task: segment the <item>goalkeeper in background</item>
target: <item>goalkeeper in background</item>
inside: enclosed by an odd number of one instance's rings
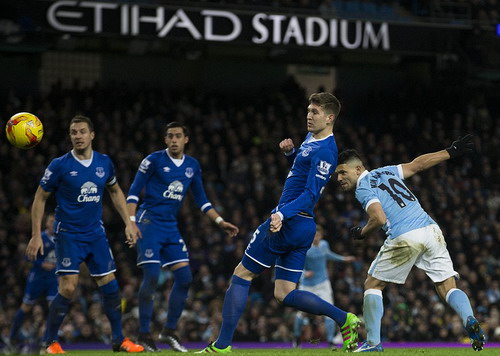
[[[387,239],[369,268],[365,286],[363,309],[367,332],[367,340],[355,352],[383,351],[380,336],[381,321],[383,314],[383,304],[382,291],[388,283],[404,284],[409,273],[414,265],[424,271],[432,280],[439,296],[448,303],[461,319],[475,351],[481,351],[485,343],[485,335],[474,315],[469,299],[463,291],[457,288],[455,279],[458,275],[453,266],[442,232],[434,220],[424,211],[416,197],[404,184],[404,180],[419,172],[430,168],[446,160],[460,156],[473,150],[473,138],[471,134],[454,141],[448,149],[419,156],[409,163],[383,167],[370,171],[366,170],[358,153],[354,150],[346,150],[339,155],[339,163],[336,170],[341,188],[345,191],[355,191],[356,198],[367,212],[369,217],[367,225],[350,228],[350,237],[360,240],[381,228],[387,233]]]

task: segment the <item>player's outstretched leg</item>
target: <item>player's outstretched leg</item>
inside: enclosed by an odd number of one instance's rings
[[[357,330],[361,321],[353,314],[348,313],[325,301],[313,293],[307,291],[295,289],[286,295],[286,296],[283,300],[283,305],[292,307],[310,314],[327,316],[335,321],[340,326],[344,341],[343,344],[343,349],[346,351],[353,351],[357,346],[358,335]]]
[[[472,347],[475,351],[481,351],[485,343],[485,337],[484,333],[475,317],[473,315],[473,311],[469,300],[466,294],[461,290],[457,288],[451,288],[446,294],[445,301],[455,310],[462,320],[465,329],[471,341]]]
[[[480,351],[483,349],[485,342],[485,335],[477,320],[474,316],[469,316],[467,320],[465,328],[471,341],[472,347],[475,351]]]

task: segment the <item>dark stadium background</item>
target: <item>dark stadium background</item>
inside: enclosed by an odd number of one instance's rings
[[[490,341],[500,341],[500,253],[499,248],[500,164],[500,38],[496,35],[500,6],[498,0],[448,1],[272,0],[185,1],[129,0],[116,6],[136,6],[151,17],[157,7],[165,7],[164,25],[180,8],[203,33],[203,9],[231,12],[242,20],[243,30],[239,38],[226,42],[193,39],[185,29],[176,28],[160,39],[153,24],[142,24],[138,35],[120,34],[117,11],[103,10],[103,30],[96,34],[93,8],[80,9],[77,1],[66,11],[81,11],[80,19],[57,18],[60,23],[86,29],[82,32],[55,29],[46,16],[53,1],[3,1],[0,16],[0,121],[2,130],[10,115],[22,111],[32,112],[42,120],[46,131],[42,143],[26,152],[10,146],[2,133],[0,145],[0,335],[3,341],[9,334],[10,323],[21,300],[29,265],[23,256],[30,233],[30,205],[40,177],[49,161],[69,150],[68,121],[77,113],[93,118],[96,128],[95,149],[112,156],[122,188],[127,191],[142,157],[163,147],[163,127],[168,121],[180,120],[192,129],[188,152],[201,162],[207,194],[224,217],[240,227],[239,237],[230,240],[187,199],[180,216],[180,226],[189,248],[194,281],[178,331],[183,341],[206,341],[214,339],[219,328],[222,299],[229,278],[252,233],[277,202],[288,167],[277,146],[282,138],[292,137],[297,144],[304,138],[307,95],[318,90],[334,91],[344,105],[335,129],[339,149],[356,148],[365,158],[369,168],[409,161],[417,155],[446,147],[459,135],[474,133],[476,148],[474,155],[447,162],[413,178],[408,183],[424,207],[441,225],[456,269],[462,277],[457,285],[470,296],[475,312]],[[317,222],[325,226],[330,246],[338,253],[355,255],[358,261],[351,265],[335,264],[329,265],[336,305],[360,315],[366,271],[384,238],[381,232],[358,244],[348,240],[348,228],[367,219],[354,197],[343,194],[332,179],[317,209]],[[414,271],[404,286],[389,286],[384,293],[383,339],[393,341],[463,341],[464,335],[460,319],[438,298],[429,279],[421,271]],[[297,45],[296,37],[283,44],[285,28],[294,15],[302,28],[307,17],[344,20],[354,42],[356,21],[371,23],[376,30],[386,23],[390,33],[390,49]],[[266,272],[253,283],[247,308],[235,335],[235,341],[292,341],[293,310],[281,306],[273,299],[272,272]],[[98,341],[109,343],[110,328],[99,302],[99,293],[83,268],[78,292],[60,332],[63,343]],[[142,274],[135,264],[135,251],[125,247],[122,222],[108,204],[103,215],[116,261],[124,308],[123,326],[126,336],[136,337],[138,327],[137,293]],[[284,15],[280,43],[252,44],[251,17],[257,13]],[[171,273],[163,272],[155,301],[154,333],[158,333],[165,318],[166,301],[171,285]],[[26,343],[34,343],[43,331],[43,300],[23,325],[21,336]],[[304,335],[304,339],[323,337],[319,318]],[[227,20],[213,20],[219,35],[231,30]],[[51,198],[47,211],[55,208]]]

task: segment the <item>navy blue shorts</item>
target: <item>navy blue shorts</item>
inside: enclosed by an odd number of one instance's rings
[[[79,274],[80,264],[85,262],[92,277],[97,277],[107,275],[116,271],[116,268],[112,252],[103,229],[102,232],[93,235],[91,239],[88,234],[80,234],[73,232],[58,232],[55,237],[55,246],[57,263],[56,264],[56,274]]]
[[[182,262],[189,262],[189,254],[185,243],[175,223],[154,222],[146,218],[146,221],[142,221],[137,224],[142,234],[142,238],[137,241],[137,265],[140,266],[147,263],[158,263],[163,267]]]
[[[56,295],[58,291],[58,283],[57,278],[53,270],[51,273],[44,272],[38,273],[33,271],[29,274],[24,293],[23,303],[30,305],[34,304],[38,298],[44,296],[48,302],[52,301]]]
[[[260,274],[265,268],[276,267],[276,279],[281,279],[297,283],[299,280],[303,271],[307,251],[311,246],[316,230],[316,225],[314,219],[308,216],[297,215],[284,221],[282,228],[276,233],[269,232],[270,218],[258,227],[247,247],[242,262],[243,266],[253,273]]]

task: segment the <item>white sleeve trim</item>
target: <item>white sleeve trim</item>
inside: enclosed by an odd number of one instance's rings
[[[213,205],[209,202],[207,203],[206,203],[200,208],[201,210],[202,212],[206,207],[211,206]]]
[[[279,215],[282,221],[284,220],[284,217],[282,213],[278,211],[277,210],[276,214]]]
[[[107,186],[112,186],[117,183],[117,180],[115,175],[108,183],[107,181]]]
[[[364,296],[371,295],[376,295],[382,297],[382,290],[376,289],[369,289],[364,292]]]
[[[130,195],[127,197],[127,201],[130,200],[139,201],[139,197],[134,195]]]
[[[404,176],[403,169],[401,164],[400,164],[398,165],[397,166],[398,172],[400,176],[400,178],[404,180]]]
[[[369,200],[367,204],[366,203],[365,211],[367,211],[369,206],[374,203],[378,203],[376,202],[380,203],[380,200],[378,198],[374,198],[370,200]]]
[[[295,148],[294,148],[289,152],[285,152],[284,155],[286,156],[290,156],[295,153]]]

